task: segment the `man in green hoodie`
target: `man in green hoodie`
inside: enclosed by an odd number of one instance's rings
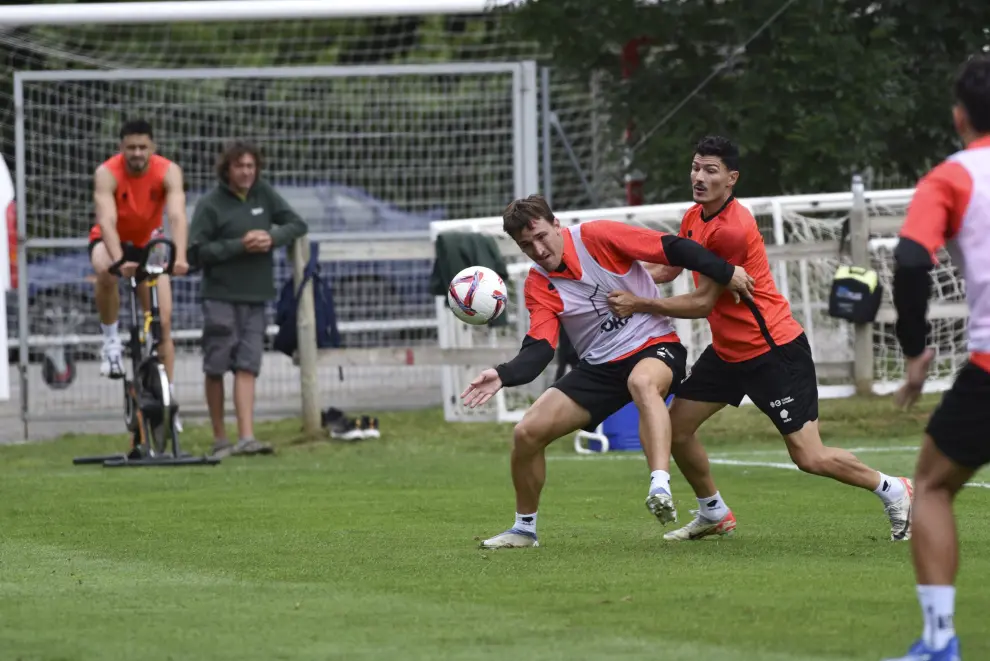
[[[204,356],[205,390],[214,436],[213,455],[272,453],[272,446],[254,439],[253,416],[256,378],[260,372],[266,327],[265,303],[276,296],[273,272],[273,250],[291,244],[307,232],[306,224],[271,186],[259,178],[262,164],[259,150],[249,142],[235,141],[226,146],[217,163],[218,186],[198,201],[191,224],[189,241],[197,263],[203,267],[202,288],[204,323],[202,342]],[[224,421],[224,376],[229,371],[234,373],[234,399],[239,441],[232,445],[227,437]]]

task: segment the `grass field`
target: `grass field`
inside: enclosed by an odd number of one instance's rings
[[[258,434],[280,445],[276,456],[226,459],[217,467],[116,470],[70,464],[73,455],[117,451],[122,440],[82,436],[0,449],[0,658],[23,661],[165,661],[384,659],[609,659],[775,661],[846,659],[874,661],[901,651],[921,631],[908,545],[891,543],[881,504],[874,495],[771,465],[787,461],[770,423],[751,407],[717,416],[703,432],[712,456],[724,462],[714,468],[720,489],[740,521],[734,539],[671,544],[643,506],[649,475],[640,455],[582,458],[574,454],[569,439],[553,446],[539,522],[541,549],[479,551],[478,540],[507,528],[515,510],[508,470],[509,425],[445,425],[438,410],[382,416],[383,439],[351,444],[300,439],[297,420],[263,425]],[[863,460],[891,474],[911,474],[922,426],[935,401],[930,397],[912,414],[894,412],[888,399],[823,401],[823,430],[829,443],[860,449]],[[990,600],[982,580],[990,571],[985,510],[990,490],[972,487],[958,498],[963,560],[957,622],[967,659],[990,658],[984,615]],[[682,523],[696,502],[676,469],[673,485]],[[200,452],[208,446],[204,428],[185,435]]]

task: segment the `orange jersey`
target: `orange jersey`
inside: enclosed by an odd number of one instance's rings
[[[727,362],[735,363],[753,359],[769,351],[771,346],[768,337],[777,345],[787,344],[797,338],[804,330],[793,317],[788,302],[777,290],[771,272],[762,236],[753,216],[742,204],[731,197],[713,217],[705,218],[701,205],[696,205],[687,211],[681,222],[680,236],[694,240],[735,266],[742,266],[755,281],[755,289],[752,306],[742,303],[736,304],[730,292],[724,292],[707,318],[712,332],[714,350],[718,356]],[[695,285],[699,283],[699,273],[693,273]]]
[[[153,233],[162,226],[166,195],[164,180],[171,163],[168,159],[155,154],[150,157],[147,169],[139,175],[131,175],[126,168],[126,162],[122,154],[118,154],[106,160],[103,164],[111,173],[116,181],[115,199],[117,211],[116,229],[121,242],[130,242],[137,246],[144,246],[151,238]],[[100,226],[95,224],[90,233],[90,241],[101,239]]]
[[[633,292],[643,296],[656,296],[656,288],[651,279],[637,261],[667,264],[660,232],[608,220],[582,222],[578,231],[580,246],[575,245],[574,228],[565,228],[563,232],[564,244],[561,267],[550,274],[538,268],[532,268],[524,284],[524,295],[530,318],[528,336],[536,340],[546,340],[555,350],[558,343],[562,316],[573,316],[576,310],[565,310],[565,299],[560,290],[569,286],[559,281],[585,281],[581,253],[586,251],[590,270],[599,267],[607,274],[618,276],[616,280],[633,278],[633,266],[642,271],[639,286],[642,290]],[[610,352],[608,362],[618,361],[654,344],[680,341],[668,321],[662,318],[652,318],[641,326],[627,332],[629,336],[618,350]],[[611,315],[606,302],[607,291],[596,289],[588,304],[595,308],[599,319],[603,321]],[[568,335],[577,348],[582,338]]]

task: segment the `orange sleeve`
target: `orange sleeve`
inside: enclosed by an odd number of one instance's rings
[[[958,233],[972,193],[973,181],[967,169],[957,162],[947,161],[939,165],[919,181],[909,208],[907,216],[900,232],[900,237],[915,241],[933,254]]]
[[[708,236],[706,243],[707,248],[734,266],[741,266],[746,259],[748,248],[748,239],[746,230],[738,225],[731,223],[725,223],[718,225]]]
[[[554,350],[558,347],[560,323],[557,315],[563,312],[563,303],[557,290],[548,278],[532,268],[524,284],[524,294],[525,302],[530,318],[528,336],[536,340],[546,340]]]
[[[612,272],[623,275],[629,271],[633,262],[640,261],[657,264],[669,265],[662,243],[662,238],[666,233],[646,228],[638,227],[611,220],[588,221],[581,225],[581,238],[590,255],[603,267]]]

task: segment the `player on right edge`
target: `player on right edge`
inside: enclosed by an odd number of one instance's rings
[[[965,62],[955,82],[954,126],[965,146],[919,181],[895,251],[893,296],[898,318],[895,331],[906,358],[906,382],[894,397],[899,405],[908,409],[919,398],[934,353],[925,347],[927,331],[926,316],[935,252],[946,243],[955,264],[963,271],[969,315],[968,328],[970,357],[928,422],[916,467],[912,549],[917,585],[916,589],[924,620],[923,634],[904,656],[889,661],[961,661],[961,651],[954,627],[955,579],[959,561],[957,535],[953,511],[954,497],[979,468],[990,462],[990,229],[990,56],[980,55]]]
[[[719,493],[712,478],[708,457],[696,434],[698,427],[727,405],[738,406],[746,395],[768,416],[783,437],[792,461],[803,471],[874,492],[882,501],[891,526],[891,540],[909,539],[912,484],[906,477],[894,478],[869,468],[847,450],[823,445],[818,427],[818,386],[814,361],[804,330],[792,316],[788,302],[776,289],[763,240],[753,215],[733,197],[733,188],[739,176],[737,148],[723,137],[706,137],[697,144],[692,163],[691,180],[696,204],[684,214],[679,236],[695,240],[734,266],[741,266],[757,281],[752,299],[735,306],[716,283],[695,273],[696,289],[691,293],[670,298],[643,299],[626,292],[615,292],[608,298],[613,311],[622,316],[639,311],[679,318],[707,318],[714,340],[693,365],[689,377],[681,383],[670,410],[672,429],[672,454],[680,470],[695,492],[699,505],[697,516],[685,526],[664,535],[667,540],[694,540],[733,532],[737,522]],[[649,268],[656,282],[668,282],[678,276],[682,269],[654,264]]]

